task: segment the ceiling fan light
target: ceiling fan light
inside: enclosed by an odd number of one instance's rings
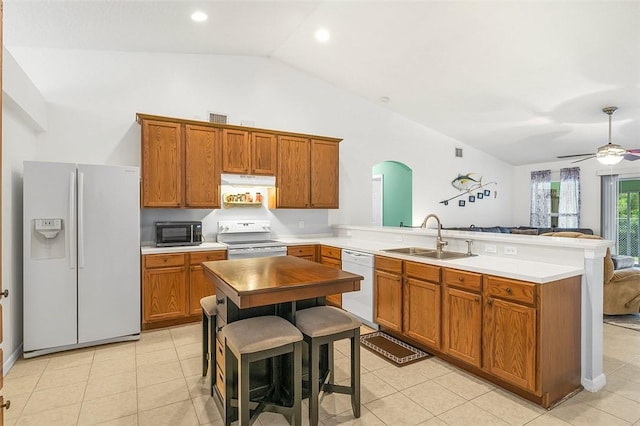
[[[613,165],[617,164],[622,161],[623,157],[626,152],[620,145],[613,144],[609,144],[599,148],[596,154],[596,158],[601,164],[608,165]]]

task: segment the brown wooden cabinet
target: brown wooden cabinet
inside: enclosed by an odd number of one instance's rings
[[[274,176],[277,174],[277,137],[273,134],[262,132],[255,132],[251,132],[251,174]]]
[[[222,172],[227,173],[249,174],[262,175],[276,175],[277,171],[277,137],[273,134],[262,132],[251,132],[243,130],[225,128],[222,131]]]
[[[310,148],[308,139],[299,137],[287,136],[278,136],[278,171],[276,179],[276,207],[283,208],[306,208],[310,207],[309,189],[310,169]]]
[[[310,261],[316,262],[317,257],[316,253],[317,251],[317,245],[297,245],[295,246],[287,246],[287,255],[292,256],[303,258]]]
[[[199,321],[201,317],[200,298],[214,294],[214,285],[205,277],[200,264],[205,261],[221,260],[226,258],[226,251],[222,250],[214,251],[188,252],[165,254],[152,254],[142,256],[142,329],[148,329],[162,327],[189,322]]]
[[[444,285],[443,306],[443,351],[449,355],[476,367],[481,367],[482,310],[481,279],[481,274],[450,269],[444,269],[443,276]]]
[[[341,249],[336,247],[323,245],[320,248],[320,263],[337,269],[342,269],[341,254]],[[342,294],[338,293],[339,294],[333,294],[326,296],[326,303],[338,307],[342,307]]]
[[[402,261],[398,259],[389,258],[381,256],[375,256],[374,285],[374,321],[382,326],[387,327],[398,332],[402,332],[402,307],[403,303],[402,298],[403,294],[402,287]]]
[[[312,139],[310,142],[310,204],[312,208],[330,208],[334,209],[339,207],[339,144],[334,142]]]
[[[441,267],[406,261],[404,263],[405,277],[403,291],[403,326],[405,335],[435,349],[440,349],[441,343]]]
[[[220,184],[220,154],[218,144],[218,129],[170,121],[161,121],[139,117],[142,128],[142,140],[141,145],[142,155],[141,168],[142,180],[141,203],[143,207],[200,208],[220,208],[219,188]]]

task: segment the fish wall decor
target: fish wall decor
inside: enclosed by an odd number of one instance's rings
[[[451,181],[451,185],[462,193],[439,202],[446,206],[452,200],[469,194],[469,202],[473,203],[477,200],[488,199],[491,193],[491,190],[485,189],[476,193],[477,190],[492,185],[497,185],[497,182],[494,181],[483,183],[483,177],[475,173],[468,173],[464,174],[458,174],[458,176]],[[461,208],[467,204],[461,199],[458,204]],[[495,198],[497,197],[497,193],[494,189],[493,193]]]

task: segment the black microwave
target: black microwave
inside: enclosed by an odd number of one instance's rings
[[[202,231],[202,222],[196,221],[172,221],[168,222],[154,222],[155,232],[155,244],[157,247],[180,246],[186,246],[199,245],[203,242]]]

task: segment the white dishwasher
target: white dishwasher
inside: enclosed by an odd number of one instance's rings
[[[355,315],[361,319],[364,324],[377,330],[379,327],[374,322],[374,318],[373,314],[374,308],[373,274],[374,262],[374,256],[370,254],[346,249],[342,249],[342,270],[363,276],[364,278],[360,284],[360,291],[354,292],[346,292],[342,294],[342,308]]]

